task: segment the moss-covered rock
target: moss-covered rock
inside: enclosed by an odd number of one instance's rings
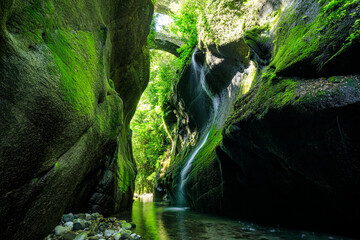
[[[360,181],[359,160],[360,131],[358,125],[360,90],[357,57],[359,53],[359,1],[319,1],[311,0],[289,1],[256,0],[242,1],[210,1],[205,1],[205,10],[199,25],[199,48],[204,55],[201,59],[206,75],[205,79],[214,95],[226,90],[229,97],[232,93],[237,99],[233,107],[219,113],[228,120],[218,122],[208,141],[196,156],[189,176],[187,196],[189,204],[197,210],[240,216],[253,220],[340,233],[359,236],[354,230],[360,214],[359,202],[360,195],[356,187]],[[194,144],[181,143],[163,183],[173,195],[177,187],[180,171]],[[194,116],[187,124],[178,124],[176,137],[185,132],[188,137],[201,130],[184,127],[193,125]],[[196,115],[186,107],[180,111]],[[176,100],[182,97],[179,91]]]
[[[148,81],[149,63],[146,38],[149,30],[153,7],[151,1],[75,1],[41,0],[19,1],[8,0],[0,2],[0,107],[0,186],[0,239],[38,239],[46,235],[53,228],[64,211],[84,211],[88,209],[100,211],[104,214],[109,214],[131,206],[136,170],[131,151],[131,136],[128,125],[138,100]]]

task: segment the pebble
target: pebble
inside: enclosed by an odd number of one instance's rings
[[[100,214],[98,213],[93,213],[92,215],[91,213],[91,218],[94,220],[100,217]]]
[[[74,215],[71,213],[63,215],[63,221],[65,222],[69,222],[74,220]]]
[[[105,230],[104,235],[106,237],[110,237],[111,236],[116,232],[113,230]]]
[[[86,213],[85,216],[86,221],[87,220],[91,220],[92,219],[90,214]]]
[[[69,213],[63,215],[59,225],[55,227],[54,231],[44,239],[51,240],[83,240],[87,239],[92,240],[125,240],[123,239],[132,240],[138,240],[142,237],[131,231],[130,229],[135,229],[137,225],[115,218],[116,217],[104,218],[100,213],[81,213],[75,214]]]
[[[133,239],[129,233],[127,232],[122,232],[121,235],[121,239],[125,239],[132,240]]]
[[[79,236],[78,234],[74,240],[85,240],[87,237],[87,233],[83,232],[85,233],[80,233]]]
[[[114,236],[114,240],[119,240],[121,237],[121,233],[116,233]]]
[[[75,231],[84,229],[83,225],[79,222],[75,222],[73,225],[73,230]]]
[[[66,233],[63,237],[64,240],[74,240],[76,238],[77,234],[75,232],[69,231],[71,232]]]
[[[65,226],[71,229],[73,229],[73,227],[74,223],[72,222],[67,222],[66,221]]]
[[[60,226],[55,227],[55,235],[60,236],[61,236],[70,231],[71,230],[70,228],[59,225]]]
[[[132,227],[131,223],[124,222],[122,225],[122,229],[123,228],[128,230],[132,228]]]

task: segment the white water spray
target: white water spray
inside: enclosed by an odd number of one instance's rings
[[[177,205],[181,207],[186,207],[186,191],[185,186],[187,182],[192,165],[198,153],[206,143],[210,134],[210,131],[215,121],[217,114],[220,102],[220,97],[217,95],[214,96],[211,92],[205,81],[205,71],[203,67],[198,65],[195,60],[195,51],[192,57],[192,69],[197,80],[201,80],[200,81],[202,88],[211,99],[213,103],[213,113],[209,120],[208,124],[202,132],[204,135],[189,156],[187,161],[180,174],[180,180],[179,184],[180,186],[178,190],[177,199]]]

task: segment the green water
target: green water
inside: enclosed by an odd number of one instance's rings
[[[296,231],[278,228],[260,226],[252,223],[234,220],[195,212],[185,208],[180,208],[165,206],[159,203],[149,202],[143,202],[136,200],[133,205],[132,211],[126,212],[116,216],[136,224],[137,226],[134,232],[142,236],[144,240],[186,240],[190,239],[203,240],[231,240],[236,239],[277,240],[281,239],[292,240],[330,240],[350,239],[348,238],[340,237],[324,234],[315,233],[303,231]]]

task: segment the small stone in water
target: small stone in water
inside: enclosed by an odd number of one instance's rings
[[[87,220],[91,220],[91,215],[87,213],[85,215],[85,219]]]
[[[56,227],[55,228],[55,233],[58,237],[59,236],[63,235],[71,230],[70,228],[61,226],[60,225]]]
[[[91,226],[91,223],[88,221],[84,221],[84,227],[87,228]]]
[[[94,220],[100,217],[100,214],[98,213],[94,213],[92,214],[91,215],[92,219]]]
[[[73,230],[75,231],[83,229],[83,225],[79,222],[75,222],[73,225]]]
[[[67,214],[64,214],[63,217],[63,221],[65,222],[69,222],[74,220],[74,215],[71,213]]]
[[[125,222],[123,223],[122,224],[122,228],[126,229],[127,230],[131,229],[132,227],[133,226],[129,223]]]
[[[131,235],[127,232],[122,232],[121,235],[121,239],[126,239],[131,240],[132,239]]]
[[[121,233],[116,233],[114,237],[114,240],[119,240],[121,237]]]
[[[136,237],[136,233],[134,233],[132,234],[131,235],[132,238]]]
[[[74,240],[76,237],[77,236],[75,232],[69,231],[71,232],[69,232],[65,234],[64,233],[63,239],[66,240]]]
[[[71,229],[73,229],[73,227],[74,223],[72,222],[67,222],[66,221],[65,226]]]
[[[102,233],[103,232],[106,230],[106,226],[104,225],[100,225],[99,229]]]
[[[111,236],[116,232],[113,230],[105,230],[104,235],[106,237],[110,237]]]
[[[78,235],[77,235],[75,239],[73,240],[85,240],[87,238],[87,234],[86,233],[82,233]]]
[[[92,236],[88,237],[88,240],[98,240],[99,238],[95,236]]]

